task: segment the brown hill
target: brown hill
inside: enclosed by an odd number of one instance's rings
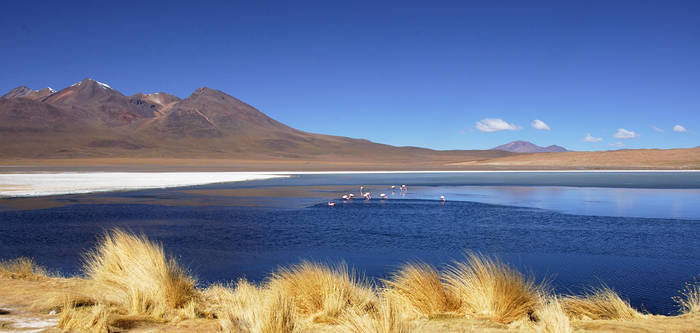
[[[183,100],[165,93],[124,95],[107,85],[91,79],[86,79],[38,101],[26,99],[24,90],[7,96],[0,105],[0,121],[5,124],[0,136],[5,144],[0,147],[0,157],[10,158],[205,158],[268,161],[272,160],[323,161],[330,163],[371,163],[431,165],[512,155],[502,151],[436,151],[422,148],[389,146],[364,140],[305,132],[287,126],[271,118],[249,105],[218,90],[202,87]]]

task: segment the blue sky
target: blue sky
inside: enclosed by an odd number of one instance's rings
[[[382,143],[428,147],[438,149],[485,149],[516,139],[528,140],[540,145],[558,144],[574,150],[689,147],[700,146],[700,1],[639,1],[518,1],[381,3],[356,1],[218,2],[200,1],[186,5],[175,2],[115,2],[105,6],[99,1],[9,2],[0,10],[0,37],[2,42],[0,88],[3,93],[17,86],[62,88],[89,76],[106,83],[125,94],[165,91],[185,98],[200,85],[219,89],[252,105],[281,122],[306,131],[365,138]],[[535,119],[545,122],[550,130],[539,130],[530,126]],[[686,131],[673,131],[675,125],[681,125]]]

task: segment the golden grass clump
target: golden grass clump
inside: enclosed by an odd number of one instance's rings
[[[88,307],[76,307],[75,304],[65,304],[64,309],[61,313],[59,318],[58,327],[78,332],[86,332],[105,333],[110,332],[109,325],[109,311],[108,307],[102,304]]]
[[[294,332],[296,324],[290,300],[277,293],[273,293],[253,285],[244,280],[240,280],[234,288],[220,285],[215,285],[204,290],[203,295],[206,303],[211,307],[208,311],[218,320],[222,332],[263,333],[289,333]]]
[[[700,282],[696,281],[686,283],[684,289],[680,291],[682,296],[678,297],[674,297],[674,301],[679,305],[681,314],[691,315],[700,315]]]
[[[389,298],[382,298],[377,303],[375,308],[369,311],[363,312],[354,309],[345,314],[341,325],[339,331],[345,333],[409,333],[413,331],[413,328],[407,320],[401,315],[400,311],[395,304],[391,302]]]
[[[203,316],[200,293],[195,287],[195,280],[173,259],[167,258],[161,245],[151,241],[142,235],[135,235],[116,229],[105,234],[96,248],[85,256],[85,271],[88,278],[84,281],[83,292],[75,295],[66,295],[58,327],[66,330],[79,331],[102,331],[112,325],[121,326],[140,321],[175,321]],[[88,290],[99,291],[88,297],[84,296]]]
[[[47,279],[49,275],[45,269],[37,264],[30,258],[21,257],[15,259],[0,261],[0,278],[14,279],[33,280],[35,281]]]
[[[537,320],[534,324],[534,331],[540,333],[570,333],[573,331],[571,325],[570,320],[563,308],[562,303],[559,298],[555,296],[552,296],[536,310],[534,315]]]
[[[321,264],[306,262],[286,268],[282,268],[272,275],[266,286],[270,291],[290,300],[295,313],[304,317],[311,317],[312,321],[318,323],[337,323],[339,317],[345,312],[351,309],[366,312],[374,308],[376,301],[376,295],[370,286],[362,279],[358,278],[354,272],[349,272],[346,264],[341,264],[335,267],[329,267]]]
[[[393,303],[400,304],[403,309],[421,315],[430,317],[439,314],[451,313],[457,311],[460,307],[460,301],[443,283],[439,272],[432,266],[427,263],[410,263],[403,266],[388,279],[384,281],[386,296],[392,299]]]
[[[461,302],[460,312],[468,316],[473,316],[507,324],[531,315],[541,302],[544,287],[536,284],[533,278],[527,277],[517,270],[508,266],[497,259],[493,259],[469,252],[466,256],[466,262],[458,262],[448,268],[444,276],[444,280],[448,286],[448,290],[455,294]]]
[[[632,307],[628,302],[624,300],[613,290],[605,286],[593,290],[584,295],[580,296],[565,296],[562,300],[564,310],[571,318],[597,320],[611,320],[639,318],[643,315]]]
[[[96,286],[105,291],[104,298],[107,303],[120,305],[133,314],[147,314],[157,317],[162,317],[168,314],[172,309],[182,309],[198,298],[198,292],[195,287],[195,281],[173,258],[167,259],[161,245],[148,240],[145,236],[129,234],[121,230],[116,229],[105,234],[96,249],[86,255],[85,271],[87,276]]]

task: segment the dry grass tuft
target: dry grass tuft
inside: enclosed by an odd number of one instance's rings
[[[700,282],[696,281],[686,283],[684,289],[680,291],[682,296],[678,297],[674,297],[674,301],[678,304],[680,308],[680,312],[683,314],[696,315],[700,315]]]
[[[544,287],[537,285],[532,277],[527,277],[517,270],[508,266],[497,259],[493,259],[469,252],[466,256],[466,262],[458,262],[448,268],[444,276],[448,289],[462,301],[460,311],[465,315],[488,319],[501,323],[507,324],[531,315],[539,305],[542,297]]]
[[[387,296],[392,299],[392,303],[400,304],[402,308],[417,314],[430,317],[439,314],[454,312],[460,308],[460,300],[446,288],[441,279],[440,274],[434,267],[425,263],[412,263],[405,265],[398,271],[392,275],[390,279],[383,281],[386,288],[385,292]]]
[[[64,305],[64,311],[61,312],[58,327],[66,330],[78,332],[86,332],[105,333],[110,332],[109,327],[109,310],[107,306],[101,305],[86,307],[76,307],[72,304],[69,303]]]
[[[242,279],[234,288],[220,285],[215,285],[208,288],[203,292],[206,303],[211,306],[209,312],[218,319],[221,331],[226,332],[261,333],[289,333],[294,332],[296,324],[290,301],[278,293],[274,293],[257,287]]]
[[[106,327],[117,324],[117,321],[125,323],[132,319],[118,319],[113,315],[130,316],[139,321],[177,321],[201,316],[200,293],[195,287],[195,280],[172,259],[166,258],[162,246],[149,240],[144,235],[135,235],[116,229],[105,234],[95,250],[85,256],[86,285],[100,292],[93,297],[86,297],[80,294],[64,296],[68,298],[64,304],[59,327],[66,330],[85,331],[99,331]]]
[[[554,295],[535,311],[535,316],[538,320],[534,325],[534,330],[539,333],[570,333],[573,331],[571,325],[570,320],[564,310],[561,302],[559,298],[555,296]]]
[[[116,229],[105,234],[97,248],[86,255],[85,271],[89,279],[102,289],[108,291],[104,296],[107,303],[119,304],[134,314],[148,314],[158,317],[163,317],[172,309],[184,308],[188,303],[197,299],[198,295],[193,278],[171,258],[167,260],[162,246],[149,240],[144,235],[133,235],[120,230]]]
[[[0,278],[15,279],[32,280],[37,281],[46,279],[50,276],[45,269],[37,264],[30,258],[22,257],[4,261],[0,261]]]
[[[630,319],[642,317],[642,314],[635,309],[626,301],[610,288],[604,286],[597,289],[592,289],[588,294],[581,296],[565,296],[562,300],[564,310],[571,318],[597,320],[607,320]]]
[[[350,333],[409,333],[413,331],[412,327],[409,322],[402,317],[399,309],[387,298],[382,298],[377,304],[376,308],[366,312],[361,312],[354,309],[350,311],[344,316],[342,324],[339,328],[339,332]]]
[[[272,275],[265,286],[273,293],[278,293],[281,297],[291,300],[294,312],[302,316],[312,317],[312,321],[318,323],[337,323],[338,318],[345,312],[352,309],[362,312],[370,311],[375,307],[376,295],[369,285],[363,280],[357,277],[354,272],[349,272],[345,264],[341,264],[335,267],[330,267],[316,263],[305,262],[286,268],[282,268]]]

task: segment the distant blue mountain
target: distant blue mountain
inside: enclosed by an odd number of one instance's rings
[[[557,145],[552,145],[545,147],[539,146],[527,141],[518,140],[502,145],[493,148],[490,150],[499,150],[511,152],[522,153],[530,153],[553,152],[565,152],[569,151],[565,148]]]

